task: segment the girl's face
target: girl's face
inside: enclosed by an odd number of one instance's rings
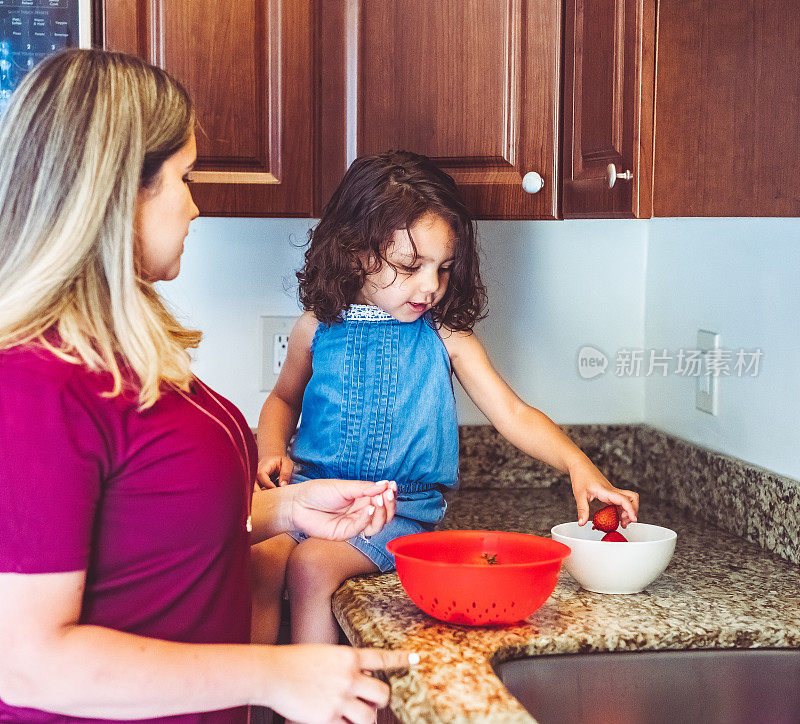
[[[179,274],[180,260],[190,222],[200,214],[194,203],[187,184],[187,175],[196,160],[196,141],[193,133],[187,143],[164,161],[153,188],[139,189],[134,216],[134,233],[140,271],[144,278],[150,281],[172,280]]]
[[[414,244],[413,246],[406,229],[396,230],[386,250],[386,259],[397,268],[383,262],[378,271],[368,275],[355,303],[375,305],[403,323],[416,320],[442,300],[447,288],[450,271],[454,260],[455,236],[451,227],[440,215],[430,212],[420,218],[410,229]],[[414,258],[414,245],[417,251],[417,259]]]

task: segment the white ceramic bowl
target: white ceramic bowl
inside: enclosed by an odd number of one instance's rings
[[[581,527],[575,521],[554,526],[551,530],[552,538],[569,546],[572,552],[564,562],[564,567],[580,584],[584,589],[595,592],[613,594],[627,594],[638,593],[655,580],[666,568],[674,552],[677,536],[674,531],[660,526],[633,522],[619,531],[629,542],[601,542],[604,532],[593,530],[591,520]]]

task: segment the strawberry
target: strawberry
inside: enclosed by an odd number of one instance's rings
[[[601,541],[614,542],[628,542],[626,538],[622,534],[617,531],[610,531],[604,535]]]
[[[605,532],[615,531],[619,524],[619,518],[617,510],[614,505],[608,505],[595,513],[592,519],[593,525],[593,529]]]

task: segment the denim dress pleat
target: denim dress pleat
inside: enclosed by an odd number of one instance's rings
[[[313,373],[304,393],[300,424],[289,453],[296,463],[292,483],[313,478],[337,478],[369,481],[394,480],[398,486],[396,517],[384,529],[367,540],[359,536],[348,541],[384,571],[394,568],[394,559],[386,550],[386,543],[396,537],[432,529],[443,517],[446,506],[442,492],[458,485],[458,428],[450,362],[446,348],[427,315],[411,323],[400,322],[379,308],[366,305],[352,305],[341,323],[318,326],[312,344]],[[301,541],[305,534],[294,532],[292,536]]]

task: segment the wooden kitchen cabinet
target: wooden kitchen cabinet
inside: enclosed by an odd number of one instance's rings
[[[656,128],[654,172],[654,214],[658,216],[800,216],[800,74],[797,67],[800,54],[800,0],[659,0]]]
[[[197,106],[198,163],[191,175],[191,191],[202,214],[232,216],[312,216],[313,208],[314,0],[240,0],[222,3],[215,0],[171,0],[165,3],[148,0],[103,0],[100,9],[100,36],[103,47],[135,54],[169,71],[185,85]]]
[[[392,0],[375,4],[361,0],[246,0],[236,3],[217,3],[212,0],[172,0],[167,4],[144,0],[102,0],[99,38],[105,48],[134,53],[168,70],[185,84],[198,107],[198,168],[192,175],[192,190],[202,213],[216,215],[275,216],[318,216],[350,162],[359,154],[404,148],[429,155],[456,179],[474,213],[481,218],[557,218],[562,3],[557,0],[512,0],[502,3],[479,0],[449,0],[436,4],[423,0]],[[541,175],[544,186],[536,193],[526,193],[521,180],[530,172]]]
[[[427,154],[455,178],[477,219],[684,216],[800,216],[800,75],[796,68],[800,37],[800,0],[507,0],[501,3],[484,0],[244,0],[233,4],[208,0],[92,0],[96,10],[95,40],[107,48],[132,52],[169,70],[187,86],[198,107],[198,161],[191,188],[204,215],[317,217],[351,161],[360,154],[403,148]],[[544,185],[538,193],[526,193],[521,180],[529,173],[541,175]],[[609,189],[609,163],[618,177]]]
[[[557,218],[562,3],[557,0],[510,0],[501,3],[482,0],[381,0],[320,0],[319,30],[318,199],[327,200],[350,162],[358,155],[404,148],[428,155],[456,180],[476,218]],[[521,182],[528,172],[539,173],[545,184],[537,193],[526,193]]]
[[[563,217],[568,218],[605,217],[650,217],[652,209],[652,169],[656,0],[566,0],[564,54],[563,206]]]
[[[800,75],[796,70],[800,41],[800,0],[616,0],[567,0],[565,10],[564,59],[563,217],[800,216],[800,184],[796,181],[800,162]],[[621,173],[613,189],[608,189],[608,163]]]

